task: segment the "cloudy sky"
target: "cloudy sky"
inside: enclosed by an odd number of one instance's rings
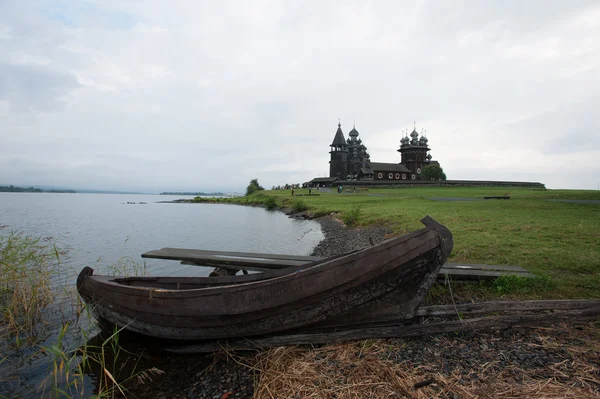
[[[541,181],[551,188],[596,188],[600,177],[600,2],[571,0],[431,1],[332,2],[328,1],[214,1],[112,0],[84,1],[0,0],[0,184],[53,185],[86,188],[153,191],[174,190],[243,190],[249,179],[257,177],[264,186],[304,181],[328,174],[329,147],[340,117],[346,136],[354,122],[375,162],[400,162],[397,150],[403,131],[414,124],[427,130],[432,156],[440,162],[450,179],[475,179]]]

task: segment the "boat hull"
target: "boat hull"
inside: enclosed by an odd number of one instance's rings
[[[315,325],[331,325],[363,321],[384,310],[387,317],[411,318],[429,290],[452,248],[452,237],[449,230],[427,217],[424,221],[427,227],[409,235],[389,240],[384,243],[314,265],[265,273],[261,276],[235,276],[221,279],[218,283],[210,284],[212,278],[166,279],[161,283],[161,278],[131,279],[105,276],[95,276],[90,268],[83,269],[78,279],[78,290],[83,299],[92,306],[97,316],[129,330],[153,337],[188,340],[229,338],[261,335]]]

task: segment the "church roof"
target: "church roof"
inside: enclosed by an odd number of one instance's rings
[[[405,165],[401,164],[391,163],[387,163],[371,162],[371,169],[376,172],[379,171],[401,172],[405,172],[410,173],[410,171]]]
[[[353,137],[357,137],[359,134],[357,130],[356,130],[354,126],[353,129],[349,132],[349,136]]]
[[[366,174],[372,174],[374,173],[372,169],[370,168],[365,167],[361,168],[361,173]]]
[[[310,181],[307,183],[324,183],[333,182],[340,179],[337,177],[317,177],[319,178],[314,178]]]
[[[332,143],[331,146],[342,146],[346,145],[346,141],[345,140],[344,135],[341,129],[341,123],[338,124],[338,130],[337,128],[336,134]]]

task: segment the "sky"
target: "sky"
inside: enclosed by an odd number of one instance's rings
[[[35,185],[154,192],[179,190],[194,191],[243,191],[250,179],[257,178],[264,187],[287,183],[300,183],[329,174],[329,147],[340,119],[346,137],[354,123],[374,162],[400,162],[399,143],[405,129],[426,129],[433,159],[439,161],[449,179],[541,181],[549,188],[597,189],[600,179],[600,2],[595,0],[481,1],[446,0],[424,1],[218,1],[108,0],[96,1],[4,0],[0,2],[0,184]]]

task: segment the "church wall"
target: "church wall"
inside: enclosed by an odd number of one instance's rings
[[[336,181],[336,184],[340,184],[344,186],[375,188],[401,188],[416,187],[431,186],[448,187],[452,186],[473,187],[479,187],[483,186],[488,187],[521,187],[545,189],[545,184],[538,182],[523,182],[501,181],[480,181],[458,180],[435,181],[421,180],[393,181],[378,180],[372,181],[362,181]]]
[[[375,174],[374,179],[376,180],[389,181],[410,180],[411,178],[410,174],[406,172],[388,171],[376,171]]]

